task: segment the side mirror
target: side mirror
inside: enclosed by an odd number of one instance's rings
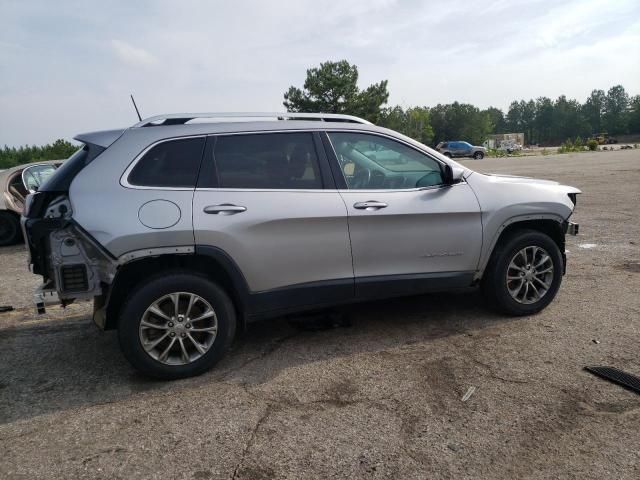
[[[445,183],[449,185],[459,183],[463,178],[464,173],[464,169],[456,166],[454,167],[446,163],[444,170],[444,179]]]

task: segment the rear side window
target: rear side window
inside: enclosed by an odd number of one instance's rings
[[[137,186],[194,188],[197,178],[205,142],[205,137],[192,138],[172,140],[160,143],[151,148],[135,166],[128,177],[129,184]]]
[[[220,188],[275,189],[323,189],[314,141],[311,133],[273,133],[221,136],[216,139],[213,155],[215,163],[215,178],[208,179],[202,186],[216,186]]]

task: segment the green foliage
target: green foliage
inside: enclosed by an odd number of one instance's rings
[[[558,153],[580,152],[585,150],[585,146],[583,141],[579,136],[575,140],[571,140],[571,138],[566,139],[561,145],[558,150]]]
[[[598,144],[597,140],[593,139],[589,139],[586,144],[589,150],[592,151],[596,151],[598,148]]]
[[[484,110],[485,114],[488,118],[492,127],[491,128],[493,133],[507,133],[507,126],[505,117],[503,113],[500,109],[493,107],[489,107],[488,109]]]
[[[17,148],[5,146],[0,151],[0,169],[4,169],[19,165],[46,160],[66,159],[78,149],[78,147],[63,139],[58,139],[52,144],[47,144],[43,146],[22,146]]]
[[[576,139],[562,144],[561,151],[580,151],[587,147],[583,139],[606,130],[611,136],[626,133],[640,133],[640,94],[630,98],[621,85],[613,86],[606,93],[602,90],[593,90],[583,105],[561,94],[555,101],[545,96],[536,99],[513,101],[505,114],[499,109],[491,106],[483,111],[472,105],[456,102],[449,104],[439,104],[434,107],[416,107],[404,108],[399,106],[383,108],[389,96],[386,79],[363,90],[358,89],[358,68],[345,60],[341,61],[321,63],[319,67],[309,69],[302,89],[292,86],[284,95],[284,105],[288,111],[299,112],[345,113],[362,117],[382,126],[395,130],[426,144],[436,144],[441,141],[462,140],[478,145],[483,143],[491,133],[524,132],[526,144],[538,144],[544,146],[557,145],[565,139]]]
[[[373,84],[361,91],[357,86],[358,76],[358,68],[345,60],[341,61],[321,63],[319,68],[312,68],[307,70],[307,75],[302,89],[291,86],[285,94],[283,104],[288,111],[295,112],[343,113],[359,116],[377,123],[381,107],[388,100],[387,80]]]
[[[581,111],[583,117],[591,128],[591,133],[598,133],[603,130],[602,117],[604,112],[604,108],[606,96],[605,92],[602,90],[593,90],[590,95],[582,106]]]
[[[605,131],[612,135],[617,135],[629,132],[640,132],[640,96],[629,98],[623,87],[619,85],[613,87],[606,93],[602,90],[593,90],[583,105],[562,95],[554,101],[547,97],[541,97],[533,101],[515,101],[510,104],[505,120],[507,131],[525,133],[526,142],[530,144],[555,145],[567,138],[586,137]]]
[[[628,123],[628,131],[631,133],[640,133],[640,95],[636,95],[631,98],[629,102]]]
[[[481,144],[493,130],[493,126],[490,115],[486,110],[482,111],[472,105],[455,102],[451,104],[440,104],[430,109],[431,117],[431,123],[434,133],[433,143],[449,140],[463,140],[477,145]]]
[[[399,106],[382,109],[378,119],[378,125],[395,130],[416,140],[422,143],[427,144],[431,143],[434,135],[433,129],[430,123],[430,113],[428,107],[415,107],[404,110]]]
[[[628,121],[628,114],[627,109],[629,105],[629,97],[625,90],[620,84],[609,89],[606,96],[604,106],[604,122],[609,134],[614,135],[627,133]]]

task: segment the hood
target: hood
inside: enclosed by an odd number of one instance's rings
[[[557,186],[567,193],[573,193],[578,194],[582,191],[574,187],[561,184],[559,182],[550,180],[539,179],[528,177],[516,176],[510,175],[484,174],[496,183],[523,184],[532,185],[536,185]]]
[[[554,181],[550,180],[539,179],[528,177],[510,175],[492,174],[484,174],[490,177],[495,181],[499,183],[517,183],[534,184],[538,184],[559,185],[559,182]]]

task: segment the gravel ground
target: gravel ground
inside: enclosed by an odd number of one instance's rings
[[[37,317],[27,308],[36,279],[25,270],[24,248],[0,248],[0,303],[13,303],[18,310],[0,316],[0,478],[246,478],[640,478],[640,396],[583,372],[584,365],[607,364],[640,375],[640,209],[640,152],[636,150],[473,161],[467,163],[479,170],[556,179],[583,189],[574,218],[581,224],[581,236],[568,239],[568,271],[557,299],[541,314],[527,318],[505,318],[485,310],[477,293],[430,295],[360,305],[351,315],[352,326],[316,332],[305,331],[282,319],[254,325],[216,369],[200,377],[168,383],[152,382],[136,374],[121,357],[114,332],[99,333],[89,320],[90,305],[78,304]],[[472,385],[476,391],[465,403],[461,399]]]

